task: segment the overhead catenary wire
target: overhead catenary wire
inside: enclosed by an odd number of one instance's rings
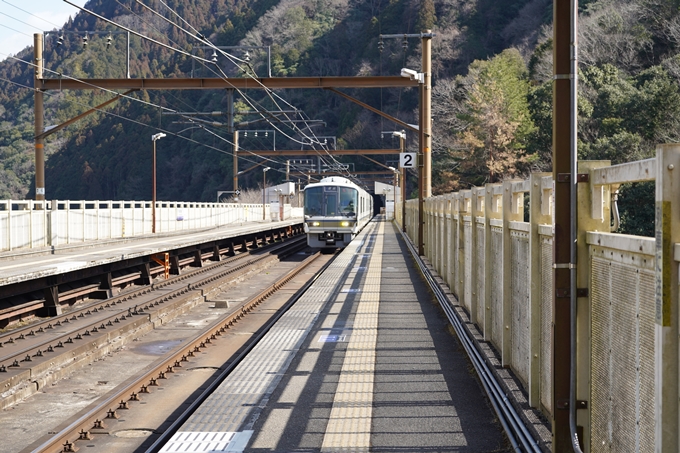
[[[193,34],[163,16],[151,8],[136,0],[143,7],[164,20],[200,42],[207,45],[207,47],[227,58],[250,78],[256,82],[270,97],[275,96],[279,98],[289,106],[294,107],[260,82],[259,80],[243,69],[239,62],[245,62],[245,61],[227,52],[211,43],[207,38],[197,31]],[[208,70],[228,83],[228,76],[217,66],[213,65],[214,61],[207,62],[207,60],[202,58],[196,59]],[[252,100],[241,90],[234,88],[249,105],[257,111],[255,104],[259,104]],[[298,128],[293,127],[292,130],[295,130],[304,137],[309,139],[310,143],[319,143],[312,138],[309,137]],[[288,138],[299,143],[299,141],[288,135],[282,129],[277,129]],[[184,22],[187,23],[181,16],[172,10],[165,4],[163,5],[170,10]],[[141,17],[125,5],[122,5],[118,0],[116,1],[138,17],[143,20]],[[113,25],[117,26],[116,22],[102,18]],[[275,105],[282,111],[284,110],[272,99]],[[83,11],[90,12],[84,8],[77,7]],[[276,127],[273,123],[269,123],[274,127]],[[287,114],[283,113],[288,120]],[[194,31],[196,29],[189,25]],[[262,119],[266,120],[264,115]],[[216,70],[219,70],[219,75]]]
[[[190,142],[227,155],[233,155],[233,153],[198,141],[178,134],[166,129],[164,129],[111,112],[101,109],[95,109],[100,113],[127,121],[142,126],[147,127],[155,131],[160,131],[173,136],[179,137]],[[0,80],[28,90],[35,91],[34,87],[29,86],[1,77]],[[261,159],[283,165],[283,162],[273,159],[255,155]],[[82,106],[90,108],[90,105],[73,100],[69,101]],[[9,57],[24,63],[34,66],[32,63],[10,56]],[[221,140],[233,145],[230,141],[216,134],[213,134]],[[242,156],[247,162],[254,163],[260,163]],[[49,92],[44,92],[45,95],[52,96],[57,96]],[[143,101],[145,104],[158,107],[159,106]],[[126,96],[124,97],[136,101],[140,101],[137,99]],[[203,126],[201,126],[205,131],[213,133]],[[277,172],[284,173],[284,171],[274,168]],[[239,151],[247,151],[244,148]],[[0,54],[6,55],[1,52]]]
[[[293,124],[292,130],[296,131],[298,133],[303,137],[303,141],[299,141],[292,137],[291,137],[275,125],[267,118],[264,116],[262,116],[262,120],[267,121],[273,128],[277,130],[285,136],[292,140],[305,145],[312,146],[316,145],[320,145],[325,154],[323,153],[318,154],[323,158],[325,156],[331,159],[335,163],[337,167],[341,168],[341,163],[337,161],[336,157],[329,153],[328,149],[324,149],[324,146],[322,142],[316,138],[315,134],[309,129],[309,125],[305,128],[301,128],[297,127]],[[112,24],[116,26],[124,29],[131,32],[136,35],[149,40],[160,45],[164,44],[160,42],[147,37],[143,34],[137,33],[111,21]],[[241,62],[245,61],[235,56],[222,51],[221,49],[218,49],[222,55],[227,57],[238,66],[238,64],[234,60]],[[275,99],[273,99],[273,95],[290,105],[288,102],[284,100],[270,89],[264,87],[266,91],[268,96],[271,98],[273,103],[278,106]],[[166,3],[160,2],[167,8],[176,16],[194,30],[197,30],[192,26],[178,14],[170,9]],[[251,106],[257,110],[257,107],[254,106],[260,103],[255,102],[248,98],[245,94],[238,90],[242,96]],[[195,58],[203,65],[210,69],[210,65],[207,64],[207,60],[193,55],[189,55],[190,57]],[[195,38],[200,39],[202,38],[204,42],[208,44],[214,48],[214,47],[203,35],[196,31]],[[166,48],[188,55],[188,53],[184,52],[180,49],[165,45]],[[125,96],[129,99],[139,102],[145,102],[141,100],[136,98]],[[80,8],[72,3],[65,0],[66,2],[79,9],[89,12],[83,8]],[[62,73],[51,71],[63,78],[64,74]],[[254,80],[258,80],[251,76],[247,71],[243,72]],[[7,3],[16,8],[21,9],[10,3],[5,0],[3,2]],[[355,179],[354,175],[348,173],[347,176]],[[52,23],[44,19],[34,15],[36,17],[46,22]],[[111,92],[116,94],[116,96],[122,96],[114,91],[108,90]],[[306,134],[305,129],[310,130],[311,134]],[[93,13],[97,17],[104,20],[104,18]],[[222,137],[219,138],[229,143],[231,143]],[[157,106],[156,104],[150,103],[146,104],[151,105]],[[172,112],[172,109],[165,109]],[[172,22],[169,23],[178,26]],[[268,160],[273,161],[273,158]],[[138,4],[142,2],[137,1]],[[148,9],[149,8],[142,4],[144,6]],[[227,76],[223,74],[225,78]],[[179,100],[176,96],[174,97]],[[121,6],[126,6],[121,4]],[[185,29],[184,31],[188,33]],[[160,108],[164,107],[158,106]],[[287,116],[285,112],[284,115]],[[21,10],[25,12],[25,10]],[[28,13],[32,15],[34,14]]]
[[[224,56],[232,61],[233,64],[243,70],[243,67],[237,62],[233,60],[244,61],[226,52],[209,42],[207,38],[197,31],[193,26],[189,25],[195,32],[195,35],[189,32],[142,3],[138,0],[135,1],[155,15],[160,17],[168,23],[175,26],[185,33],[202,43],[208,44],[208,48],[218,51]],[[259,103],[252,101],[243,91],[236,89],[242,98],[253,108],[259,111],[262,119],[266,121],[286,137],[293,141],[303,144],[311,145],[316,144],[323,146],[319,139],[314,140],[310,137],[300,128],[290,128],[297,131],[302,136],[308,139],[309,143],[300,142],[287,134],[277,127],[265,117],[265,115],[254,105]],[[263,85],[261,82],[246,71],[243,73],[259,84],[265,91],[275,105],[282,111],[283,110],[272,96],[276,96],[288,105],[292,107],[292,105],[284,100],[270,89]],[[228,82],[228,76],[217,66],[212,66],[203,59],[198,61],[207,69]],[[339,166],[342,165],[327,151],[329,150],[321,148],[329,158]],[[164,2],[163,5],[184,22],[188,24],[188,22],[170,8]],[[347,171],[346,175],[352,179],[358,179]],[[290,119],[284,111],[284,115],[290,122]],[[217,74],[215,70],[216,69],[222,74]],[[110,22],[115,25],[115,22],[111,21]],[[85,8],[79,8],[85,11]],[[127,9],[132,12],[130,8]]]
[[[0,24],[0,26],[1,26],[8,29],[13,31],[17,33],[19,33],[28,37],[30,38],[33,37],[25,33],[8,26],[4,24]]]
[[[29,15],[54,26],[55,27],[60,28],[60,26],[48,20],[34,14],[11,3],[6,0],[1,1]]]
[[[75,5],[67,0],[63,0],[67,3],[75,7],[91,14],[97,17],[144,39],[146,39],[168,49],[190,57],[190,58],[194,58],[202,64],[206,65],[206,67],[210,68],[207,60],[191,54],[181,49],[176,48],[150,38],[144,35],[114,22],[108,20],[96,14]],[[304,130],[294,125],[290,128],[294,130],[307,140],[299,141],[289,136],[283,131],[270,121],[270,120],[263,116],[263,119],[271,124],[273,128],[277,130],[294,141],[311,146],[315,145],[323,145],[315,136],[313,132],[310,135],[304,132]],[[168,109],[149,102],[146,102],[136,98],[125,96],[127,99],[139,102],[143,102],[149,105],[155,106],[168,111],[173,111],[172,109]],[[256,111],[258,109],[254,106],[259,103],[254,102],[242,93],[239,90],[245,101],[249,103]],[[276,105],[276,101],[272,95],[282,99],[270,90],[266,89],[268,95]],[[220,50],[220,53],[226,56],[232,60],[241,60]],[[327,150],[322,150],[326,152],[326,156],[331,158],[334,162],[339,163]],[[54,71],[49,71],[61,77],[65,77],[64,73],[58,73]],[[105,90],[113,93],[117,96],[122,96],[118,93],[111,90]],[[232,143],[230,141],[220,136],[220,139],[228,143]],[[94,85],[91,86],[102,89],[102,87],[97,87]],[[202,41],[210,44],[207,40]],[[198,38],[203,36],[199,34]],[[252,78],[252,76],[248,74],[248,76]],[[72,78],[75,80],[80,80],[78,79]],[[273,159],[269,159],[268,160],[273,161]],[[347,175],[351,177],[354,175]],[[254,77],[253,80],[257,80]],[[223,74],[223,76],[227,76]]]
[[[226,52],[214,45],[183,18],[165,3],[161,1],[163,5],[184,23],[194,31],[193,34],[163,16],[138,0],[136,2],[157,16],[186,33],[190,36],[208,45],[207,47],[213,49],[215,55],[218,51],[246,74],[263,88],[272,101],[279,109],[279,112],[283,110],[272,96],[276,96],[288,105],[292,107],[292,105],[284,100],[270,89],[263,85],[260,81],[244,70],[242,66],[234,60],[248,64],[248,62]],[[310,137],[301,129],[297,127],[297,131],[304,137],[309,139],[310,145],[315,143],[321,145],[321,142]],[[251,107],[255,108],[252,101],[241,90],[237,90],[244,100],[249,103]],[[217,75],[212,67],[202,61],[201,63],[209,70]],[[227,80],[228,78],[221,68],[217,67],[221,73],[223,80]],[[282,134],[293,141],[297,140],[277,128]],[[338,164],[340,163],[325,149],[327,155]],[[262,115],[262,119],[268,121],[274,128],[275,126]],[[284,111],[284,116],[290,121],[290,119]]]
[[[43,70],[49,72],[62,78],[66,78],[72,80],[77,80],[87,85],[101,90],[117,96],[155,108],[158,108],[170,112],[175,113],[178,111],[157,104],[127,95],[119,93],[113,90],[105,88],[65,74],[44,67]],[[6,55],[10,59],[35,67],[34,63],[0,52],[0,54]],[[232,142],[222,137],[223,140],[232,145]],[[32,90],[35,88],[22,85],[23,86]]]
[[[247,103],[254,109],[259,112],[263,120],[267,121],[269,124],[287,138],[295,142],[308,145],[321,144],[320,140],[315,140],[307,135],[301,128],[291,128],[299,133],[303,137],[308,139],[307,143],[303,141],[299,141],[287,134],[273,123],[267,119],[265,115],[255,106],[260,104],[252,100],[241,90],[236,90]],[[242,68],[238,63],[233,61],[232,55],[225,52],[213,45],[201,34],[197,32],[196,36],[190,33],[189,35],[203,43],[209,44],[209,48],[219,50],[222,55],[230,59],[237,67]],[[198,59],[199,62],[210,71],[219,77],[228,82],[228,78],[220,68],[206,63],[205,59]],[[272,96],[273,94],[281,100],[280,96],[276,95],[273,91],[266,87],[258,80],[245,71],[244,73],[261,85],[274,104],[279,108],[279,112],[283,110]],[[341,165],[327,150],[323,150],[327,156],[339,166]],[[130,12],[136,15],[142,20],[144,20],[127,6],[123,5],[117,0],[120,5],[127,8]],[[355,176],[347,172],[346,176],[352,179],[357,179]],[[115,22],[102,18],[113,25],[117,25]],[[181,30],[187,33],[189,33],[181,27],[177,27]],[[217,74],[214,68],[217,68],[221,74]],[[78,8],[86,12],[90,11],[79,7]],[[169,24],[176,25],[174,22],[168,21]],[[291,121],[285,112],[282,113]],[[288,105],[293,107],[291,104],[283,100]],[[153,24],[148,24],[153,28]],[[149,8],[142,4],[145,8]],[[159,14],[152,10],[157,15]],[[237,60],[241,60],[235,57]]]

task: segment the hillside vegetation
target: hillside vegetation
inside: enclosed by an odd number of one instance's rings
[[[260,46],[271,46],[271,76],[397,75],[402,67],[420,68],[420,40],[387,39],[379,46],[379,34],[417,33],[426,29],[433,29],[433,192],[437,194],[551,168],[552,41],[552,0],[174,0],[166,2],[172,12],[157,2],[144,2],[160,14],[188,30],[195,29],[217,46],[251,46],[252,58],[246,70],[222,60],[215,67],[194,62],[190,55],[211,58],[201,42],[137,3],[92,0],[85,6],[94,12],[184,52],[180,53],[134,36],[130,39],[130,72],[132,77],[197,77],[267,75],[267,63]],[[204,112],[227,110],[224,91],[138,91],[47,139],[46,187],[48,199],[150,199],[151,135],[163,129],[177,134],[158,141],[158,199],[213,201],[216,191],[232,189],[231,135],[222,127],[198,127],[167,111]],[[652,156],[657,143],[678,141],[680,130],[680,3],[676,0],[593,0],[580,2],[579,35],[579,154],[582,159],[606,159],[618,163]],[[255,89],[243,95],[237,93],[237,110],[299,109],[297,118],[321,120],[326,124],[303,132],[334,138],[339,148],[396,148],[399,144],[382,132],[396,129],[392,123],[325,90],[283,90],[272,96]],[[10,59],[0,63],[0,199],[33,197],[33,118],[32,67],[22,61]],[[45,63],[51,77],[125,77],[125,35],[116,34],[109,49],[103,31],[117,28],[81,12],[64,26],[64,44],[57,47],[58,30],[45,38]],[[45,103],[45,125],[58,124],[113,97],[109,91],[49,91]],[[417,123],[417,92],[412,89],[344,90],[355,97],[409,123]],[[273,136],[251,135],[240,142],[244,151],[240,170],[262,161],[247,150],[271,149]],[[278,123],[276,149],[301,149],[304,136],[299,129]],[[374,169],[374,162],[359,158],[336,158],[358,171]],[[261,183],[262,171],[250,171],[241,176],[240,185],[254,187]],[[272,183],[284,179],[284,161],[269,162]],[[270,130],[272,126],[263,121],[249,125],[247,129]],[[19,60],[32,60],[32,48],[16,55]],[[84,31],[99,32],[91,35],[86,49],[81,46]],[[623,192],[622,198],[651,189],[642,187]],[[241,114],[236,121],[251,121],[258,116]],[[408,137],[408,147],[414,150],[416,137]],[[233,49],[235,56],[243,58],[243,50]],[[320,152],[327,164],[333,159]]]

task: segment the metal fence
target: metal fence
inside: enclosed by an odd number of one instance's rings
[[[0,252],[21,249],[32,249],[93,241],[143,236],[152,233],[152,203],[147,201],[70,201],[0,200]],[[270,210],[270,205],[252,204],[235,204],[161,201],[156,203],[156,233],[168,233],[213,228],[264,220],[284,220],[302,216],[301,209],[284,205],[282,210],[276,204],[276,212]]]
[[[578,298],[577,331],[577,400],[586,402],[588,408],[577,410],[577,424],[583,427],[585,451],[595,452],[650,451],[679,451],[678,429],[679,409],[678,263],[680,259],[680,145],[660,145],[656,158],[614,166],[602,161],[579,163],[579,173],[588,174],[588,182],[578,183],[578,289],[588,296]],[[561,358],[552,356],[553,293],[553,175],[540,172],[523,181],[510,181],[424,199],[424,253],[488,342],[499,352],[503,366],[510,368],[523,384],[530,404],[551,419],[555,410],[552,391],[552,362]],[[656,179],[656,238],[611,233],[611,195],[623,183]],[[418,238],[418,200],[407,201],[406,232],[412,238]]]

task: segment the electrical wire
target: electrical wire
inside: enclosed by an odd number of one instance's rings
[[[233,153],[183,136],[169,130],[160,128],[111,112],[101,109],[94,108],[97,112],[123,120],[158,131],[181,138],[190,142],[227,155],[233,156]],[[35,88],[1,77],[0,80],[35,92]],[[211,131],[204,126],[199,126],[204,130],[233,146],[233,143],[226,139]],[[73,100],[68,101],[87,108],[92,108],[89,105]],[[239,154],[245,161],[251,163],[259,163],[259,161],[252,160]],[[268,158],[264,158],[267,161],[282,164],[282,162]],[[47,91],[42,93],[52,97],[58,96]],[[28,63],[23,60],[10,56],[8,57],[24,63]],[[138,101],[137,99],[127,96],[118,95],[120,96],[132,100]],[[145,101],[141,101],[148,105],[154,105]],[[239,151],[248,151],[239,147]],[[255,156],[263,160],[263,157],[255,155]],[[282,173],[280,169],[272,169]],[[117,95],[117,92],[111,92]],[[31,62],[29,65],[34,66]]]
[[[279,112],[283,110],[272,96],[274,95],[283,100],[288,105],[292,107],[292,105],[281,98],[246,71],[244,69],[240,64],[234,61],[244,62],[244,60],[238,58],[228,53],[223,51],[212,44],[192,26],[178,14],[169,7],[168,5],[161,1],[161,3],[177,17],[195,31],[196,35],[191,35],[189,36],[199,37],[205,42],[209,44],[208,48],[212,48],[215,52],[219,50],[221,54],[229,59],[236,66],[252,79],[261,85],[265,92],[270,98],[273,104],[279,108]],[[308,139],[310,145],[315,143],[323,146],[320,140],[316,139],[315,134],[311,130],[313,138],[307,135],[302,128],[298,128],[297,130],[303,137]],[[257,109],[252,101],[243,93],[239,90],[237,90],[241,95],[253,108]],[[324,150],[327,155],[340,167],[340,163],[329,152],[328,150]],[[157,15],[162,16],[137,0],[137,2]],[[298,141],[283,132],[277,128],[285,136],[294,141]],[[275,127],[265,116],[261,114],[262,119],[268,122]],[[218,67],[218,68],[226,80],[227,77],[225,73]],[[284,111],[284,115],[289,122],[291,120]],[[307,130],[310,126],[306,123],[305,123]],[[208,69],[214,73],[211,68],[205,67]],[[178,26],[182,30],[186,32],[187,31]],[[352,177],[353,175],[348,174],[347,176]],[[245,63],[252,69],[246,61]],[[169,21],[169,23],[174,24],[173,22]]]
[[[30,38],[32,38],[33,37],[21,31],[15,29],[4,24],[0,24],[0,26],[1,26],[8,29],[26,36]]]
[[[262,83],[247,72],[243,68],[240,64],[233,60],[243,61],[211,44],[208,40],[193,27],[189,25],[196,33],[195,35],[188,32],[183,28],[178,26],[173,22],[166,19],[166,18],[137,0],[138,3],[158,16],[162,18],[167,22],[178,27],[179,29],[202,42],[209,44],[207,47],[218,51],[251,78],[260,84],[272,101],[279,109],[279,112],[283,110],[272,96],[273,91],[266,87]],[[304,145],[305,143],[297,140],[284,132],[270,121],[266,117],[258,108],[259,103],[250,99],[242,90],[235,89],[241,96],[252,108],[260,113],[261,119],[268,122],[273,128],[292,141],[300,143]],[[214,74],[226,81],[228,77],[221,68],[217,67],[221,74],[217,74],[215,70],[210,66],[206,65],[204,58],[203,61],[199,61],[204,67]],[[297,128],[298,133],[309,140],[309,144],[315,143],[320,144],[320,140],[315,140],[309,137],[301,128]],[[340,167],[340,163],[325,149],[326,154]],[[126,8],[142,20],[145,20],[125,5],[123,5],[117,0],[120,5]],[[165,4],[163,5],[169,9],[184,22],[188,24],[181,16],[173,11]],[[288,121],[291,121],[285,112],[282,112]],[[348,177],[352,178],[355,175],[347,174]],[[284,100],[286,104],[292,107],[292,105]],[[155,28],[152,24],[148,24],[153,28]],[[294,126],[291,130],[296,130]],[[112,24],[116,25],[114,21]]]
[[[177,48],[168,45],[137,32],[107,19],[97,14],[76,5],[67,0],[63,0],[67,3],[81,10],[89,13],[100,19],[110,23],[131,33],[144,39],[146,39],[168,49],[197,60],[198,61],[209,69],[211,69],[208,65],[207,67],[208,61],[207,60]],[[188,33],[195,38],[207,43],[211,47],[220,51],[220,53],[229,59],[235,64],[240,67],[236,61],[242,62],[242,60],[219,49],[218,49],[213,45],[198,32],[197,35],[193,35],[186,30],[182,29],[185,33]],[[289,105],[291,104],[288,103],[262,84],[255,78],[246,71],[245,73],[254,80],[258,82],[262,86],[274,104],[278,106],[280,110],[282,110],[274,98],[275,96],[281,99]],[[293,125],[291,129],[296,131],[310,142],[306,144],[321,144],[319,140],[315,140],[304,132],[304,130]],[[260,112],[262,119],[268,122],[277,130],[290,139],[299,143],[304,144],[306,143],[303,141],[299,141],[289,136],[270,121]],[[245,100],[256,110],[255,103],[250,100],[245,94],[238,90]],[[326,150],[325,151],[336,163],[340,163]],[[183,21],[188,23],[176,13],[172,12]],[[135,98],[127,97],[130,99],[137,101],[142,101]],[[64,74],[54,72],[62,78]],[[221,70],[223,78],[227,78],[225,74]],[[229,143],[230,142],[222,137],[219,138]],[[165,109],[162,106],[155,105],[161,109]],[[170,23],[176,26],[178,25],[170,21]],[[163,5],[167,8],[170,9],[166,4]],[[287,117],[286,113],[283,114]],[[117,92],[116,95],[120,95]],[[171,111],[173,109],[167,109]],[[314,136],[312,131],[312,136]]]
[[[243,60],[227,52],[212,44],[207,38],[197,31],[194,34],[181,27],[163,16],[138,0],[134,0],[139,4],[154,14],[200,42],[207,44],[207,47],[216,51],[229,60],[250,78],[260,85],[270,97],[274,94],[272,90],[267,87],[245,70],[238,62],[248,63]],[[228,77],[221,68],[215,65],[220,74],[204,59],[199,59],[198,61],[208,70],[220,78],[228,82]],[[253,109],[258,110],[255,104],[245,93],[238,89],[235,89],[242,97]],[[183,22],[189,24],[180,15],[168,7],[166,3],[160,2],[175,15],[180,18]],[[293,141],[298,141],[283,131],[277,128],[283,135]],[[125,7],[131,12],[141,18],[141,17],[134,12],[129,7]],[[283,110],[274,100],[274,104],[282,111]],[[87,9],[79,8],[84,11],[89,12]],[[290,120],[285,113],[284,114],[287,120]],[[292,105],[286,102],[288,106],[293,107]],[[314,142],[314,140],[309,138],[310,142]],[[118,25],[114,22],[110,21],[114,25]],[[273,128],[276,126],[270,122]],[[194,31],[196,29],[189,25]],[[307,137],[304,133],[302,136]],[[290,129],[296,130],[294,127]],[[117,0],[119,4],[123,5]],[[264,116],[261,117],[266,120]],[[298,132],[302,132],[300,129]]]
[[[249,73],[239,64],[242,63],[249,65],[248,62],[224,51],[211,43],[182,17],[161,0],[160,3],[164,6],[183,22],[189,26],[196,33],[193,34],[166,18],[159,13],[144,4],[139,0],[134,0],[139,4],[157,16],[161,18],[170,24],[175,26],[192,37],[208,44],[208,48],[212,48],[215,52],[220,51],[220,53],[228,59],[248,76],[259,84],[260,84],[272,101],[279,109],[279,112],[283,110],[273,98],[272,95],[277,95]],[[310,142],[320,144],[320,141],[308,137],[301,129],[297,129],[305,138],[309,138]],[[246,101],[250,103],[250,101],[245,94],[241,90],[237,90]],[[228,78],[220,68],[218,68],[222,74],[224,79]],[[288,105],[292,107],[292,105],[279,97]],[[292,137],[283,134],[288,138],[295,141]],[[215,73],[212,69],[206,66],[206,68]],[[283,114],[289,120],[286,113]],[[234,60],[239,62],[237,64]]]
[[[54,26],[58,28],[60,28],[60,26],[43,18],[31,13],[30,12],[19,7],[11,3],[6,0],[1,0],[5,3],[23,12],[39,19]]]

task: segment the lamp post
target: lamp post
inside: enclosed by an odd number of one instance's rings
[[[426,121],[429,126],[429,120],[425,120],[424,116],[425,112],[424,100],[425,96],[425,88],[426,74],[405,68],[401,68],[401,76],[413,80],[417,80],[419,84],[419,114],[418,137],[419,146],[418,155],[418,237],[418,252],[420,256],[424,255],[423,223],[424,221],[424,199],[426,188],[425,175],[426,157],[429,158],[429,147],[426,155],[426,138],[424,132]]]
[[[161,138],[166,137],[166,134],[162,133],[159,133],[152,135],[153,150],[152,159],[152,233],[156,233],[156,214],[155,210],[156,204],[156,141]]]
[[[263,197],[262,201],[263,207],[263,220],[266,220],[266,172],[271,169],[269,168],[271,167],[267,167],[263,168]]]

